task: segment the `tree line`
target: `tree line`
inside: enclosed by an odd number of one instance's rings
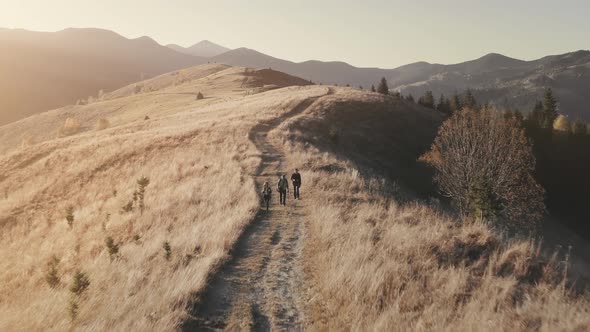
[[[525,113],[508,107],[500,108],[478,101],[470,89],[448,97],[443,94],[436,100],[431,90],[416,99],[411,93],[403,97],[399,92],[390,92],[386,79],[382,77],[377,88],[372,87],[372,91],[396,97],[448,115],[447,120],[440,129],[439,134],[430,152],[424,155],[422,160],[439,170],[435,179],[441,193],[450,198],[460,211],[481,217],[525,220],[538,219],[545,205],[549,214],[566,224],[583,236],[590,239],[590,211],[587,200],[590,195],[590,126],[581,120],[572,121],[565,115],[560,113],[559,101],[551,88],[546,88],[541,99],[536,101],[532,109]],[[502,161],[506,154],[495,147],[503,145],[508,148],[502,149],[516,153],[509,164],[510,170],[502,174],[494,172],[505,171]],[[461,154],[465,146],[477,147],[467,156]],[[511,179],[512,183],[496,183],[497,178]],[[478,132],[474,133],[472,129],[478,127]],[[480,156],[476,161],[473,156]]]
[[[578,135],[590,135],[590,126],[586,123],[580,120],[571,121],[567,116],[559,113],[558,106],[558,101],[551,88],[547,88],[544,93],[542,100],[537,100],[534,106],[527,114],[523,114],[519,109],[512,109],[506,106],[502,111],[506,118],[514,118],[523,122],[527,127],[548,129],[567,134]],[[383,94],[396,96],[404,99],[409,102],[416,103],[424,107],[432,109],[448,115],[450,115],[465,108],[473,110],[479,110],[491,108],[490,103],[480,104],[475,97],[471,89],[467,89],[461,94],[455,92],[452,96],[448,97],[442,93],[437,100],[432,91],[428,90],[421,96],[417,100],[411,93],[403,97],[400,92],[391,92],[389,88],[387,80],[384,76],[380,81],[377,88],[372,84],[371,91]]]

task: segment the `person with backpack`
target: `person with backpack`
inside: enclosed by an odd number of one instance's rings
[[[291,180],[293,184],[294,194],[294,199],[300,199],[300,192],[301,180],[301,176],[297,168],[295,171],[292,175],[291,178]]]
[[[278,187],[277,189],[280,195],[280,204],[282,205],[286,205],[286,203],[287,193],[289,189],[288,185],[288,181],[286,177],[286,175],[282,175],[279,179],[278,183]]]
[[[264,202],[266,207],[266,211],[270,210],[269,209],[270,202],[272,193],[272,190],[269,184],[269,182],[265,182],[263,185],[262,194]]]

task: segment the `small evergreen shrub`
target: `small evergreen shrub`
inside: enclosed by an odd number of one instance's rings
[[[168,241],[165,241],[163,245],[164,253],[164,257],[167,259],[165,260],[170,260],[171,256],[171,247]]]
[[[78,302],[78,298],[74,295],[72,295],[69,300],[68,305],[68,314],[70,318],[71,321],[74,321],[76,318],[78,314],[79,308]]]
[[[145,207],[144,200],[146,187],[148,186],[150,182],[149,178],[142,176],[141,178],[137,180],[138,188],[137,192],[136,190],[138,202],[141,213],[142,215]]]
[[[111,238],[110,236],[105,239],[105,244],[107,248],[111,261],[118,255],[119,251],[119,244],[118,244],[114,241],[112,237]]]
[[[68,206],[66,209],[66,220],[69,227],[71,228],[73,227],[74,219],[74,210],[73,206]]]
[[[74,276],[69,290],[73,294],[79,296],[89,287],[90,283],[88,276],[83,272],[79,271],[77,271]]]
[[[51,288],[56,288],[59,284],[60,280],[58,274],[58,269],[57,269],[59,262],[59,260],[54,254],[48,263],[48,268],[46,276],[46,281]]]

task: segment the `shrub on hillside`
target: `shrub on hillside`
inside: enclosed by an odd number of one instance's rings
[[[74,210],[73,206],[68,206],[66,209],[66,215],[65,217],[68,225],[71,229],[73,227],[74,217]]]
[[[171,247],[169,242],[167,241],[166,240],[163,244],[164,256],[166,260],[170,260],[171,256]]]
[[[89,287],[90,283],[88,276],[83,272],[79,271],[77,271],[74,276],[70,288],[70,292],[75,295],[78,296],[82,295],[83,292]]]
[[[110,128],[110,122],[105,118],[101,118],[97,120],[96,129],[99,130],[103,130],[108,128],[109,126]]]
[[[59,260],[54,254],[48,263],[48,268],[46,276],[46,281],[51,288],[54,288],[58,286],[60,281],[58,274],[58,272],[57,267],[59,263]]]
[[[145,207],[144,199],[145,197],[145,190],[147,186],[148,186],[150,182],[149,178],[142,176],[141,178],[137,180],[138,190],[136,191],[137,195],[138,204],[141,212],[141,214],[143,214]]]
[[[535,168],[535,161],[530,143],[516,119],[505,119],[500,112],[492,109],[484,109],[478,112],[468,108],[456,113],[442,125],[430,151],[420,158],[436,170],[435,180],[442,194],[450,198],[461,212],[475,217],[493,219],[499,218],[512,221],[523,220],[539,220],[545,210],[543,199],[544,190],[531,175]]]
[[[118,254],[119,252],[119,244],[116,243],[113,238],[109,236],[105,240],[105,244],[107,248],[111,262]]]
[[[200,100],[204,99],[204,95],[200,92],[199,91],[196,97],[196,100]]]
[[[556,131],[566,133],[570,132],[571,130],[570,124],[566,116],[559,114],[556,118],[553,123],[553,129]]]
[[[77,134],[80,130],[81,129],[81,125],[79,121],[73,118],[67,118],[63,125],[58,130],[58,136],[61,137],[69,136]]]
[[[72,295],[69,300],[68,305],[68,314],[70,318],[71,321],[74,321],[76,318],[78,314],[79,308],[78,302],[78,298],[76,296]]]

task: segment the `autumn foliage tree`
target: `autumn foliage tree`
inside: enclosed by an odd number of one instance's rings
[[[462,213],[478,218],[493,220],[522,221],[535,221],[541,218],[545,210],[543,199],[544,191],[531,175],[535,168],[535,160],[530,143],[518,120],[513,118],[506,119],[501,113],[493,109],[485,109],[478,111],[466,108],[444,121],[430,151],[420,158],[436,170],[435,181],[443,195],[447,196]]]

